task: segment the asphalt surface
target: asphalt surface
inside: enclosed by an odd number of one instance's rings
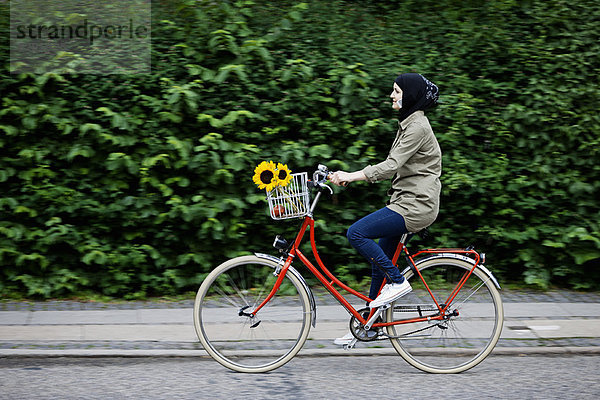
[[[188,400],[209,399],[214,400],[261,399],[304,400],[327,399],[362,399],[366,397],[380,400],[449,398],[468,399],[570,400],[595,399],[600,398],[600,381],[597,372],[600,366],[600,357],[580,355],[566,356],[542,355],[517,357],[492,355],[474,368],[460,374],[445,375],[424,373],[414,368],[396,356],[339,357],[297,357],[282,367],[265,374],[245,374],[232,372],[212,360],[188,357],[130,358],[5,358],[0,361],[0,399],[39,399],[82,400],[128,399],[161,400],[167,399]]]
[[[193,325],[193,300],[181,301],[116,302],[110,303],[63,301],[29,302],[0,302],[0,357],[205,357],[206,353],[197,339]],[[493,353],[497,355],[549,354],[600,354],[600,293],[584,293],[568,291],[535,292],[502,290],[505,312],[505,321],[501,338]],[[348,313],[329,297],[317,295],[317,323],[299,356],[394,355],[395,351],[387,341],[360,343],[350,352],[332,344],[333,339],[347,333]]]

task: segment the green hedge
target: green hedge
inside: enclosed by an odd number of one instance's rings
[[[378,2],[348,1],[278,2],[276,7],[265,1],[209,2],[181,1],[153,2],[152,74],[99,77],[50,71],[40,75],[9,73],[7,34],[3,34],[0,124],[0,291],[3,296],[57,297],[91,293],[130,298],[179,293],[196,288],[209,270],[229,257],[254,251],[268,252],[275,233],[292,235],[297,223],[270,221],[264,197],[251,181],[254,167],[264,159],[287,163],[293,171],[312,171],[318,163],[352,171],[385,158],[397,125],[387,97],[396,74],[417,70],[440,86],[441,104],[428,115],[444,152],[441,213],[427,241],[414,243],[429,247],[474,245],[487,253],[488,265],[504,282],[522,282],[543,288],[554,285],[584,289],[599,289],[600,230],[598,224],[600,109],[598,28],[600,7],[597,1],[485,1],[428,1]],[[332,201],[323,201],[317,212],[318,240],[323,258],[351,281],[368,274],[365,262],[347,243],[344,230],[355,220],[383,205],[388,184],[358,184],[336,191]],[[1,4],[3,33],[8,30],[8,5]]]

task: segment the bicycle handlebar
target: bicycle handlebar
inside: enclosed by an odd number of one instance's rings
[[[326,166],[322,164],[319,164],[316,171],[313,174],[313,179],[315,182],[324,183],[328,178],[330,174],[330,172]],[[323,179],[318,179],[319,175]]]
[[[330,179],[331,173],[325,165],[321,164],[318,165],[318,170],[313,174],[313,178],[315,182],[319,182],[322,183],[329,179]],[[346,187],[348,186],[349,182],[343,182],[339,185]],[[323,180],[318,180],[316,176],[323,176]],[[317,186],[321,186],[320,184]]]
[[[329,169],[324,164],[319,164],[316,171],[313,174],[313,181],[309,184],[314,187],[320,187],[318,188],[328,189],[331,194],[333,194],[333,190],[330,186],[325,183],[330,175]]]

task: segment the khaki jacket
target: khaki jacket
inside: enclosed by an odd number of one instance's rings
[[[387,207],[400,214],[404,217],[407,229],[411,232],[417,232],[432,224],[438,215],[441,186],[440,180],[442,155],[439,145],[428,120],[423,111],[416,111],[403,121],[399,122],[399,129],[386,160],[378,164],[366,166],[363,170],[368,182],[375,182],[392,178],[391,188],[388,192],[390,198]]]

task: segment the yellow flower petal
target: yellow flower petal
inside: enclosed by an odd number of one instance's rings
[[[254,171],[253,182],[257,185],[259,189],[265,189],[268,191],[272,190],[277,184],[276,173],[276,167],[274,162],[270,161],[263,161],[256,167]]]
[[[292,173],[290,169],[284,164],[278,163],[276,172],[275,177],[276,175],[277,185],[280,186],[284,187],[286,186],[291,182],[292,178]]]

